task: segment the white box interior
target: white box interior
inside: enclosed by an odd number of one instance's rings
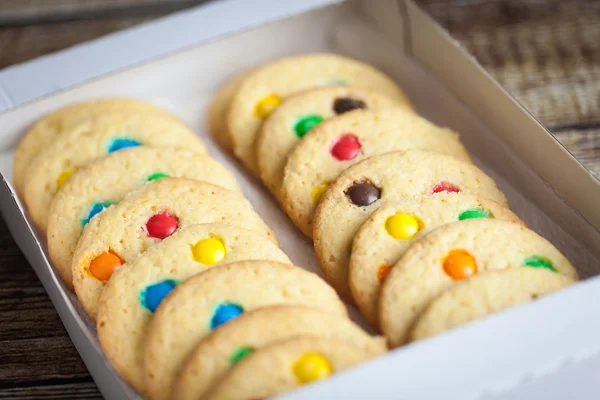
[[[245,171],[233,157],[217,147],[208,133],[204,118],[206,108],[217,88],[236,73],[258,64],[286,55],[322,51],[343,53],[376,65],[395,79],[407,93],[421,115],[437,124],[451,127],[460,133],[476,164],[495,179],[508,198],[512,208],[531,228],[554,243],[577,268],[583,278],[600,273],[600,234],[534,172],[491,130],[414,58],[408,57],[400,50],[398,37],[386,37],[354,3],[340,6],[334,5],[190,48],[52,95],[0,115],[0,172],[7,181],[12,182],[12,161],[19,138],[33,122],[49,112],[71,103],[92,98],[111,96],[131,96],[151,101],[166,107],[192,127],[208,146],[211,155],[235,173],[247,197],[280,240],[281,246],[295,264],[315,272],[319,270],[311,242],[297,230],[260,182]],[[44,280],[40,269],[50,270],[45,258],[26,254],[47,288],[55,285],[72,304],[58,312],[76,312],[83,323],[82,327],[96,352],[98,348],[93,325],[79,306],[75,296],[66,292],[55,275],[50,282]],[[17,214],[7,219],[12,232],[27,229]],[[45,252],[45,238],[36,231],[35,236]],[[366,328],[361,316],[353,309],[353,318]],[[387,16],[401,24],[401,17],[399,13]],[[125,390],[123,396],[131,397],[133,392]],[[26,253],[37,249],[27,248]]]

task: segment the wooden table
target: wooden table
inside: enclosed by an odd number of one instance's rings
[[[499,0],[422,0],[423,6],[439,21],[522,103],[572,152],[593,172],[600,175],[600,1],[548,0],[503,1]],[[44,397],[58,399],[99,398],[100,394],[73,346],[42,286],[9,234],[4,223],[0,220],[0,398],[28,399]],[[200,2],[191,0],[0,0],[0,68],[143,22]]]

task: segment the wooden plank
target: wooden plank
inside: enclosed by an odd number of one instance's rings
[[[16,387],[8,389],[0,389],[0,398],[4,399],[19,400],[37,400],[41,398],[73,400],[90,399],[103,399],[93,381],[77,382],[63,382],[57,381],[50,385],[43,385],[32,387]]]

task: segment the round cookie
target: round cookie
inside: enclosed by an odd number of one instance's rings
[[[54,197],[49,210],[47,232],[49,254],[52,262],[65,284],[72,290],[71,260],[84,226],[98,213],[110,205],[118,203],[127,194],[139,188],[148,182],[166,177],[180,177],[201,180],[234,191],[241,191],[233,174],[216,161],[205,154],[174,148],[155,148],[143,146],[116,152],[80,168],[61,188]]]
[[[332,288],[316,275],[300,268],[270,261],[245,261],[212,268],[189,279],[176,287],[155,312],[147,332],[144,347],[144,369],[146,396],[151,399],[168,399],[172,395],[175,383],[184,361],[202,339],[219,326],[247,311],[269,305],[283,304],[312,306],[341,315],[346,315],[346,308]]]
[[[377,306],[381,284],[392,267],[412,244],[429,232],[444,224],[475,218],[493,218],[519,223],[523,223],[513,212],[495,202],[479,196],[457,193],[440,193],[432,196],[413,198],[406,198],[384,205],[372,214],[360,228],[354,237],[349,266],[349,281],[353,299],[363,314],[373,326],[377,327]]]
[[[17,148],[13,166],[14,182],[17,193],[22,196],[25,182],[25,172],[29,164],[41,149],[43,149],[65,130],[68,130],[71,126],[88,118],[96,117],[102,114],[114,112],[122,113],[129,112],[142,112],[150,114],[158,114],[176,120],[176,118],[162,108],[143,101],[124,98],[109,98],[80,103],[60,109],[42,118],[31,127],[21,140]]]
[[[58,190],[78,168],[101,157],[121,149],[143,145],[162,147],[180,147],[199,152],[205,153],[206,149],[195,133],[182,123],[158,114],[137,113],[125,114],[112,113],[82,122],[71,129],[62,133],[38,153],[26,170],[27,180],[24,186],[24,198],[29,212],[37,226],[46,233],[47,213],[52,199]]]
[[[241,194],[199,181],[180,178],[166,178],[148,184],[128,196],[119,203],[106,209],[95,217],[85,226],[74,254],[72,264],[73,284],[79,300],[92,319],[95,319],[97,303],[102,289],[114,270],[125,263],[131,262],[149,247],[188,225],[202,223],[220,223],[241,227],[258,233],[277,243],[274,235],[255,212],[250,204]]]
[[[298,141],[314,127],[324,121],[352,110],[359,109],[367,109],[373,111],[381,109],[400,106],[412,110],[411,105],[387,97],[377,92],[349,86],[328,86],[304,91],[289,97],[264,121],[259,130],[256,142],[256,154],[261,180],[279,200],[284,170],[288,156]]]
[[[415,243],[410,248],[391,270],[382,287],[379,302],[379,315],[381,328],[391,346],[395,347],[407,342],[409,332],[418,317],[434,298],[463,280],[484,271],[512,268],[544,268],[577,279],[577,272],[565,257],[548,241],[522,225],[495,219],[473,219],[445,225],[433,231]]]
[[[236,227],[220,224],[199,224],[186,227],[176,234],[153,246],[124,268],[118,269],[107,283],[99,300],[97,319],[98,338],[106,356],[121,376],[139,392],[143,392],[143,340],[146,328],[154,312],[162,300],[180,282],[211,267],[244,260],[271,260],[290,264],[289,258],[274,243],[259,234]]]
[[[411,340],[418,340],[438,334],[474,320],[529,301],[561,289],[574,283],[574,278],[543,269],[531,268],[512,268],[505,270],[484,272],[469,279],[447,290],[430,302],[427,307],[419,317],[410,335]]]
[[[434,151],[454,156],[463,161],[470,162],[469,156],[456,133],[446,128],[437,127],[414,113],[404,109],[389,108],[376,111],[358,110],[336,117],[317,126],[299,142],[290,154],[285,169],[281,192],[281,202],[286,212],[294,222],[307,236],[312,237],[313,221],[314,213],[321,196],[329,183],[334,181],[344,170],[366,158],[380,154],[396,151],[413,149]]]
[[[357,60],[335,54],[318,53],[287,57],[267,64],[248,73],[240,84],[232,99],[227,115],[227,128],[232,140],[235,154],[255,175],[259,174],[256,161],[255,148],[256,136],[260,125],[281,102],[286,97],[294,93],[311,87],[341,84],[371,89],[400,102],[409,103],[401,89],[387,76],[372,66]]]
[[[497,188],[494,181],[475,166],[461,161],[453,157],[433,152],[411,150],[404,152],[395,152],[369,158],[346,170],[329,188],[324,195],[315,213],[314,236],[315,251],[322,270],[329,282],[347,299],[351,298],[348,280],[348,270],[352,241],[357,231],[370,215],[384,203],[406,197],[418,197],[446,191],[457,191],[479,195],[494,200],[502,205],[508,205],[505,197]]]
[[[207,119],[209,131],[220,146],[229,151],[233,150],[233,147],[230,136],[227,130],[226,119],[227,111],[232,97],[239,86],[246,73],[242,73],[235,76],[225,83],[217,92],[209,107],[207,114]]]
[[[247,313],[216,330],[202,340],[187,359],[176,383],[173,398],[177,400],[194,400],[202,397],[211,386],[222,378],[236,363],[249,354],[274,342],[298,335],[310,335],[338,340],[373,356],[386,352],[385,342],[382,338],[370,336],[347,318],[307,307],[282,305],[261,308]]]
[[[373,356],[342,341],[331,339],[304,335],[277,342],[260,349],[244,358],[229,371],[222,380],[216,383],[203,399],[214,400],[262,399],[271,398],[293,390],[300,386],[319,380],[370,359]]]

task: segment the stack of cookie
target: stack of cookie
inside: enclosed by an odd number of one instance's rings
[[[233,174],[209,156],[195,133],[165,110],[137,100],[107,99],[75,105],[51,114],[34,125],[19,144],[14,165],[14,184],[36,226],[47,236],[50,260],[67,288],[72,289],[92,321],[96,322],[99,341],[115,370],[141,394],[151,399],[190,398],[255,398],[272,396],[385,352],[385,340],[368,335],[348,319],[346,307],[334,290],[316,275],[292,265],[278,245],[277,239],[244,197]],[[264,378],[258,379],[256,373],[263,365],[286,362],[290,368],[263,369]],[[239,379],[253,382],[237,386]]]
[[[314,240],[315,252],[325,277],[343,298],[355,302],[369,322],[384,333],[391,347],[432,335],[479,317],[537,297],[568,285],[577,279],[576,271],[566,258],[551,244],[528,228],[509,208],[508,202],[493,180],[473,164],[457,133],[430,123],[416,114],[400,88],[382,72],[364,63],[334,54],[311,54],[280,59],[256,68],[233,79],[217,95],[209,112],[210,129],[218,142],[231,151],[270,189],[290,218],[303,233]]]

